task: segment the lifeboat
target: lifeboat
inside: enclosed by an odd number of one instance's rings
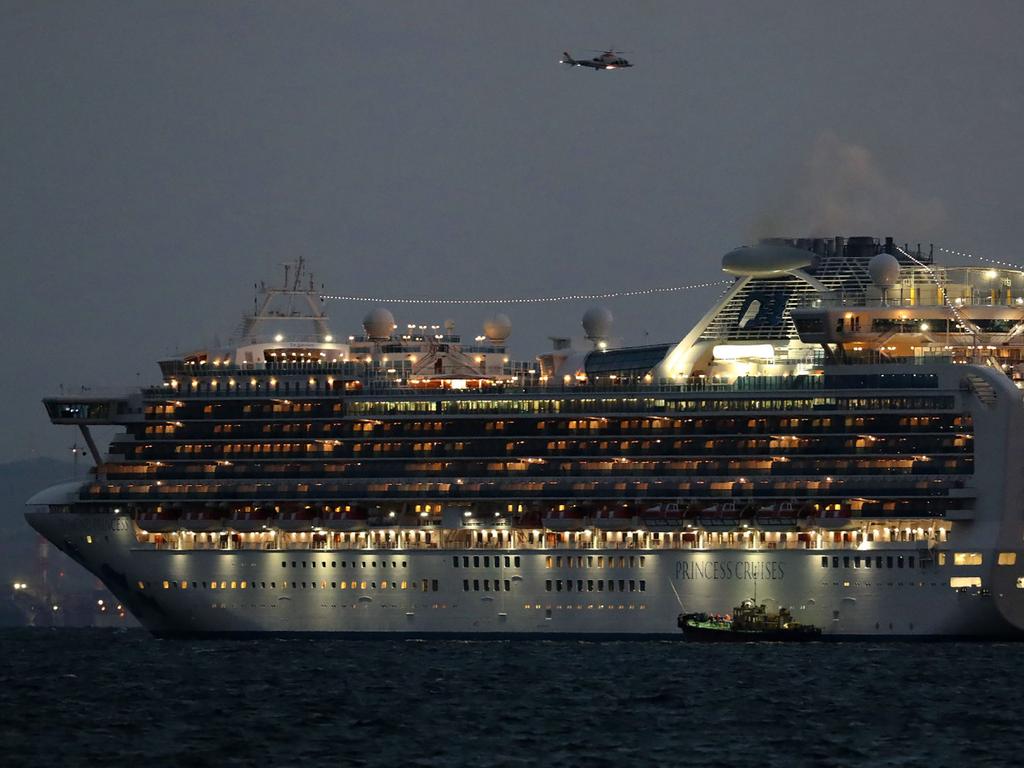
[[[301,509],[278,513],[274,524],[281,530],[287,532],[297,532],[310,531],[317,527],[317,514],[311,509]]]
[[[811,512],[805,523],[805,527],[818,528],[829,530],[842,530],[857,527],[852,511],[848,506],[839,504],[831,504],[822,509]]]
[[[320,526],[326,529],[334,531],[344,531],[365,530],[368,526],[368,514],[366,510],[353,507],[347,510],[323,512],[320,517]]]
[[[684,527],[686,520],[687,507],[674,502],[655,505],[645,510],[640,516],[640,520],[647,529],[656,531],[675,530]]]
[[[587,529],[587,516],[585,510],[578,508],[568,508],[563,510],[551,510],[543,519],[543,526],[548,529],[555,531],[579,531]]]
[[[180,530],[182,526],[179,519],[177,510],[163,509],[159,511],[155,509],[146,509],[139,512],[136,518],[136,522],[141,531],[163,533]]]
[[[519,514],[512,518],[511,524],[513,528],[522,529],[536,529],[545,527],[546,519],[544,519],[539,511],[535,510],[530,510]]]
[[[758,507],[755,512],[754,523],[759,528],[772,530],[796,528],[799,511],[798,507],[789,501],[774,503]]]
[[[741,524],[741,511],[734,502],[730,501],[712,505],[701,510],[698,515],[698,521],[701,527],[711,531],[728,531],[738,529]]]
[[[238,532],[259,532],[275,527],[275,520],[272,510],[259,508],[254,510],[236,510],[226,520],[227,527]]]
[[[186,530],[197,532],[210,532],[222,530],[224,526],[224,510],[209,508],[196,508],[184,511],[179,519],[179,527]]]
[[[636,517],[630,509],[621,507],[616,508],[596,510],[590,519],[594,527],[606,530],[613,530],[617,531],[634,530],[638,527]]]

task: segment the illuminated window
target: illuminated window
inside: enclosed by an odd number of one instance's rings
[[[163,588],[165,589],[169,589],[169,582],[165,580],[164,582],[163,580]]]
[[[1020,589],[1024,589],[1024,577],[1019,577],[1016,581],[1016,588]]]
[[[1003,566],[1010,566],[1015,565],[1017,557],[1016,552],[1003,552],[998,554],[998,565]]]
[[[181,589],[187,589],[188,587],[188,582],[186,581],[182,581],[181,584]]]
[[[982,581],[980,577],[950,577],[950,587],[954,588],[977,587],[981,587]]]
[[[981,553],[975,552],[959,552],[954,554],[954,565],[959,566],[982,565],[983,558]]]

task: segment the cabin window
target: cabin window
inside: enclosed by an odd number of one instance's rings
[[[950,577],[950,588],[965,588],[976,587],[980,588],[982,585],[982,581],[980,577]],[[1020,585],[1020,580],[1018,580],[1018,588]]]
[[[976,552],[959,552],[954,554],[954,566],[963,566],[982,565],[983,559],[982,553]]]

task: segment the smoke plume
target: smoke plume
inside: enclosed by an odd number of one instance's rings
[[[832,133],[822,133],[816,140],[797,184],[789,193],[781,195],[775,210],[762,217],[756,224],[756,236],[786,236],[877,235],[914,236],[930,231],[944,219],[944,205],[936,198],[916,195],[884,172],[872,152],[863,146],[845,142]]]

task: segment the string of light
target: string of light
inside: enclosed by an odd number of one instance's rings
[[[897,246],[897,250],[916,264],[924,269],[940,291],[944,287],[930,265],[919,260],[904,249]],[[947,293],[942,291],[943,302],[951,311],[958,324],[963,328],[968,329],[968,325],[963,318],[954,303],[950,301]],[[941,248],[939,250],[947,250]]]
[[[995,259],[975,255],[971,253],[959,251],[952,249],[936,246],[937,250],[957,256],[997,265],[1012,269],[1024,271],[1024,266],[1019,265]]]
[[[585,294],[570,294],[557,296],[539,297],[469,298],[417,298],[324,294],[321,298],[333,300],[393,304],[471,305],[490,304],[530,304],[563,302],[643,296],[684,291],[733,284],[729,279],[712,281],[675,286],[667,286],[632,290]]]

